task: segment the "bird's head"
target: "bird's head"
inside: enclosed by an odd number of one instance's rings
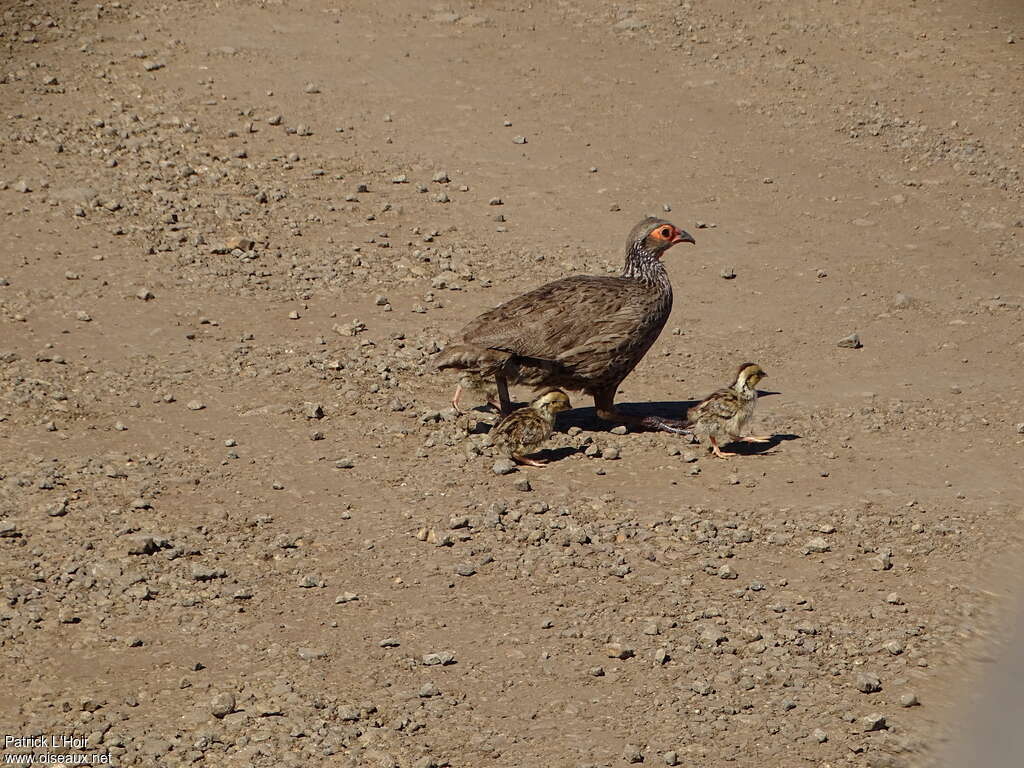
[[[758,383],[767,375],[763,369],[758,365],[753,363],[744,363],[738,368],[734,387],[739,390],[743,390],[747,389],[751,390],[755,389]]]
[[[630,233],[628,246],[632,248],[637,247],[650,254],[659,257],[669,248],[679,243],[695,243],[694,239],[689,233],[676,227],[668,221],[649,216],[639,223]]]
[[[562,390],[554,389],[543,393],[535,399],[531,405],[536,410],[542,413],[553,417],[556,413],[568,410],[572,407],[568,396]]]

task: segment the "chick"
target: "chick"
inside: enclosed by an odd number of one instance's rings
[[[737,454],[721,451],[719,441],[726,443],[737,440],[743,442],[761,443],[770,442],[771,436],[742,436],[742,431],[752,415],[757,401],[757,384],[767,375],[757,364],[745,363],[739,367],[732,386],[718,390],[687,411],[687,421],[697,438],[707,437],[715,456],[723,458]]]
[[[572,408],[568,396],[561,390],[555,389],[544,392],[527,406],[515,410],[499,423],[491,432],[491,439],[496,448],[517,462],[533,466],[543,466],[544,462],[523,456],[538,449],[552,435],[556,413]]]
[[[457,414],[463,413],[459,403],[464,392],[469,392],[483,397],[488,404],[492,405],[495,409],[500,410],[497,389],[493,379],[487,379],[477,373],[470,371],[464,371],[460,377],[451,402]]]

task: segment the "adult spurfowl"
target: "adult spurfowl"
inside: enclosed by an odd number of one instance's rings
[[[581,391],[594,397],[597,415],[602,419],[639,428],[675,432],[688,432],[683,421],[650,415],[641,417],[620,412],[613,403],[618,386],[648,352],[667,322],[672,306],[672,287],[661,258],[668,249],[679,243],[694,243],[693,236],[664,220],[649,216],[634,227],[627,240],[624,266],[620,276],[573,276],[548,283],[480,315],[462,330],[461,341],[447,348],[437,359],[438,369],[462,369],[495,379],[503,416],[512,411],[508,390],[509,383]]]

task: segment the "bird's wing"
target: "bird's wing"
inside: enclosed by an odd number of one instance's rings
[[[477,346],[508,352],[520,357],[561,362],[580,356],[614,350],[635,333],[649,315],[652,302],[648,289],[637,281],[619,277],[573,276],[547,284],[513,299],[478,317],[463,330],[463,341]]]
[[[728,420],[737,414],[741,405],[738,395],[731,389],[721,389],[709,396],[701,402],[689,409],[688,414],[688,421],[692,423],[708,418],[714,418],[724,420]]]

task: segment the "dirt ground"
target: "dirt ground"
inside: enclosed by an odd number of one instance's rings
[[[1011,611],[1024,516],[1024,10],[1018,2],[641,0],[621,6],[586,0],[420,3],[404,0],[21,2],[2,2],[0,84],[0,736],[86,738],[70,753],[104,755],[119,766],[617,767],[632,764],[754,768],[927,765],[947,750]],[[495,474],[484,406],[457,419],[449,404],[455,377],[433,373],[432,358],[474,314],[552,278],[619,270],[626,232],[648,212],[667,218],[696,237],[666,256],[676,301],[667,329],[619,393],[628,410],[676,415],[750,359],[768,371],[755,429],[780,435],[768,449],[719,461],[677,435],[610,432],[579,393],[548,448],[549,467]],[[5,742],[8,755],[61,751]],[[856,332],[861,349],[836,345]]]

